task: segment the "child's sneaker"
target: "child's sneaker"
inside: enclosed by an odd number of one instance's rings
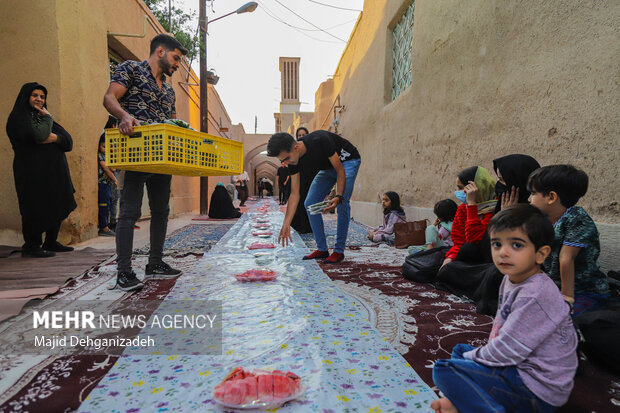
[[[117,282],[116,286],[123,291],[132,291],[141,289],[143,287],[143,283],[138,280],[135,273],[132,271],[122,271],[118,273],[117,278]]]
[[[161,263],[155,264],[147,264],[145,271],[146,278],[151,279],[167,279],[174,278],[182,274],[182,271],[171,267],[166,263],[162,261]]]

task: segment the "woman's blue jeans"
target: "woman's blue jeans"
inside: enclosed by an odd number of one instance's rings
[[[337,207],[337,237],[334,252],[344,253],[350,219],[350,199],[352,195],[357,174],[361,164],[361,159],[353,159],[342,163],[345,171],[346,181],[344,197]],[[311,205],[323,201],[337,182],[337,171],[332,167],[331,169],[320,171],[315,177],[309,189],[304,205],[306,208]],[[313,215],[308,214],[310,223],[317,246],[318,251],[328,251],[324,229],[324,222],[321,214]]]
[[[521,412],[542,413],[553,412],[557,408],[540,399],[527,388],[521,379],[515,366],[501,367],[488,367],[475,361],[462,358],[464,353],[475,348],[465,344],[457,344],[453,350],[451,359],[443,360],[437,360],[433,369],[433,381],[447,398],[462,412]]]

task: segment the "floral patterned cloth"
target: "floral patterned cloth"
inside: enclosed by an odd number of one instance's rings
[[[234,367],[279,369],[300,375],[307,390],[301,398],[285,405],[277,411],[304,412],[335,412],[354,411],[373,412],[430,411],[429,404],[436,396],[409,365],[372,326],[365,311],[335,286],[315,262],[300,260],[308,251],[297,234],[293,234],[293,244],[285,248],[280,246],[256,257],[246,246],[257,240],[251,236],[251,213],[245,215],[195,267],[181,276],[166,299],[221,300],[223,307],[223,354],[218,356],[192,355],[160,355],[138,356],[127,350],[79,408],[79,412],[210,411],[219,409],[213,400],[213,389]],[[234,275],[252,268],[269,268],[280,275],[277,280],[262,284],[237,282]],[[283,216],[273,201],[268,216],[274,228],[280,228]]]

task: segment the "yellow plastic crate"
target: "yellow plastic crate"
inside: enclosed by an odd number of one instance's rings
[[[243,143],[167,124],[151,124],[142,126],[134,127],[134,136],[122,135],[117,128],[106,129],[106,165],[117,169],[186,176],[213,176],[236,175],[243,173]]]

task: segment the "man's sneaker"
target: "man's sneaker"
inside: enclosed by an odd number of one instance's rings
[[[162,261],[161,263],[155,264],[147,264],[145,271],[146,278],[153,279],[167,279],[174,278],[182,274],[182,271],[171,267],[166,263]]]
[[[117,278],[117,282],[116,286],[120,289],[124,291],[132,291],[141,289],[144,286],[143,283],[138,280],[135,273],[132,271],[122,271],[118,273]]]
[[[335,264],[340,262],[343,261],[344,257],[344,254],[335,252],[333,252],[328,258],[323,261],[324,264]]]
[[[328,257],[329,256],[329,252],[327,251],[321,251],[317,250],[312,253],[303,257],[303,260],[319,259],[323,259]]]

